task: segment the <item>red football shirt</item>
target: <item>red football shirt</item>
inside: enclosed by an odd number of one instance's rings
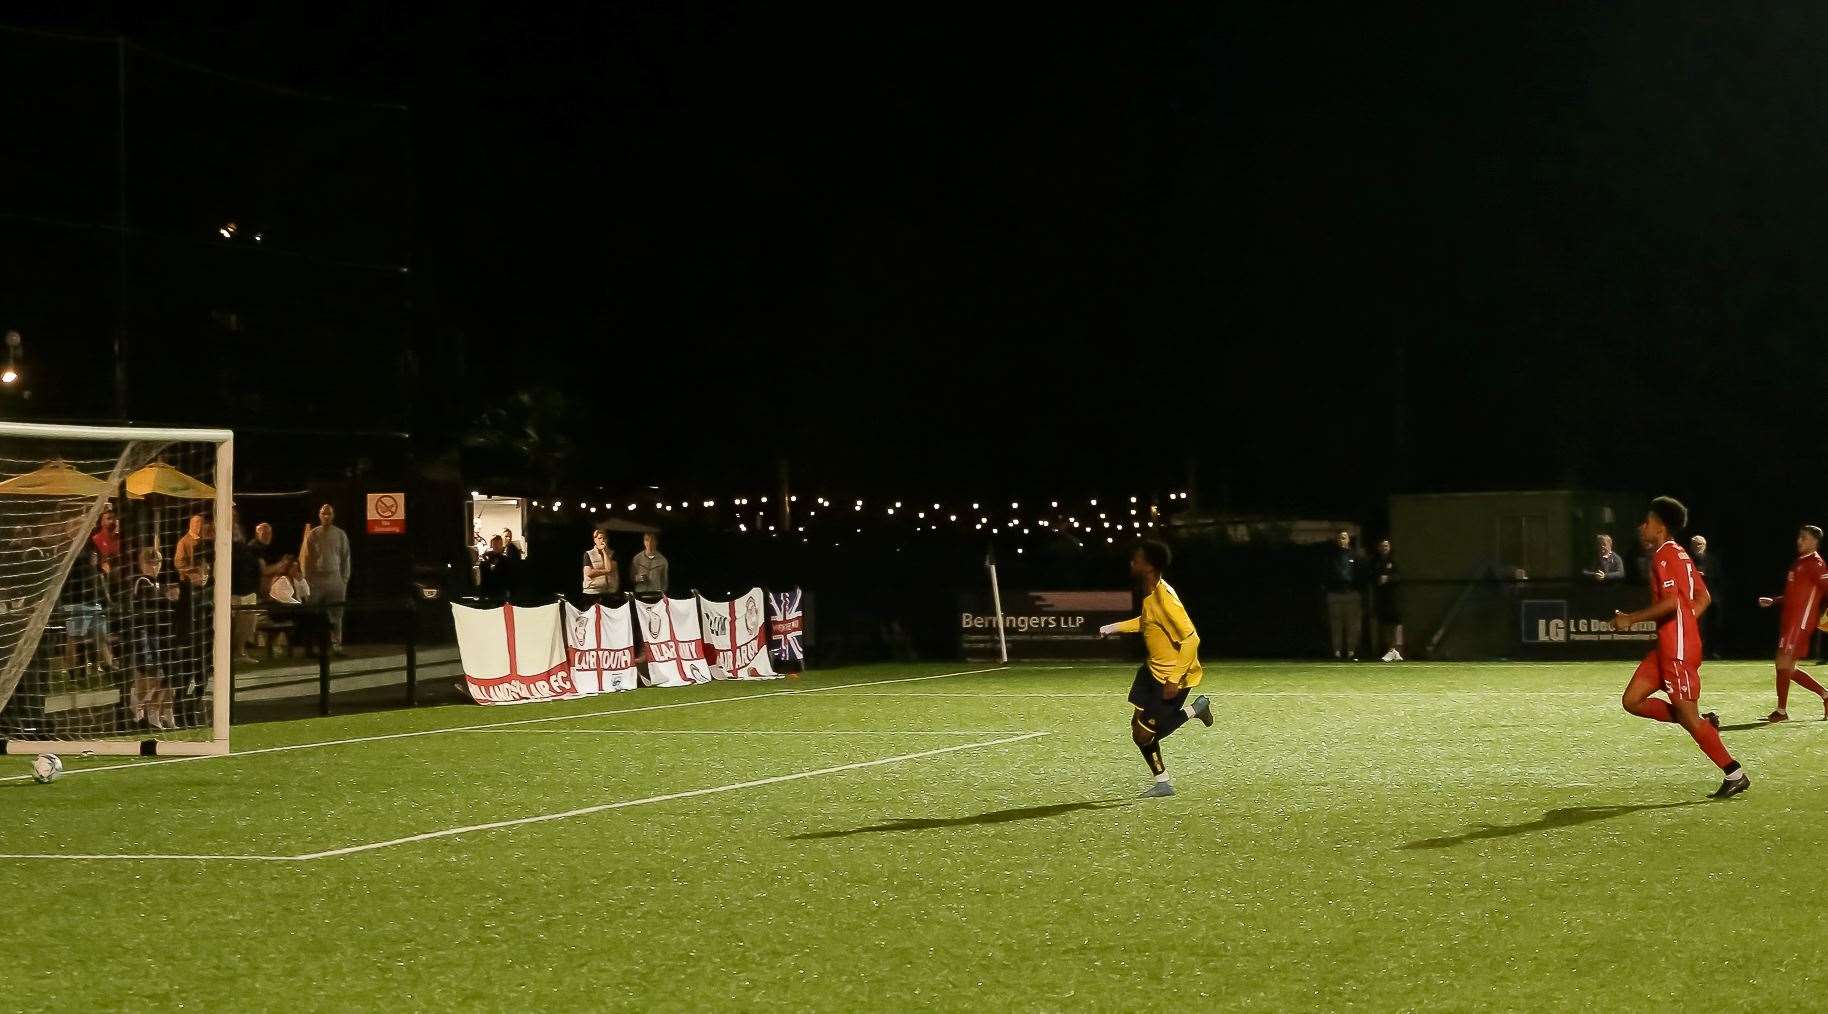
[[[1816,551],[1798,557],[1787,575],[1785,592],[1775,598],[1783,607],[1780,630],[1783,637],[1806,636],[1813,630],[1824,591],[1828,589],[1828,565]]]
[[[1676,611],[1658,621],[1659,654],[1664,658],[1699,664],[1702,658],[1702,644],[1694,609],[1694,602],[1706,588],[1704,579],[1694,566],[1687,552],[1673,541],[1667,541],[1655,551],[1652,559],[1650,582],[1654,600],[1659,602],[1672,596],[1677,602]]]

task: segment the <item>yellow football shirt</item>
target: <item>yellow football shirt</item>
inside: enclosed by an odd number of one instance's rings
[[[1151,594],[1143,599],[1141,616],[1117,624],[1118,631],[1125,633],[1142,633],[1152,674],[1159,683],[1178,682],[1187,687],[1197,686],[1202,679],[1203,671],[1198,657],[1199,637],[1177,593],[1165,580],[1159,580]]]

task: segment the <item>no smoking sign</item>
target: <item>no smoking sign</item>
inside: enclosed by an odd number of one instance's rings
[[[405,530],[405,493],[368,493],[366,497],[366,511],[367,533],[372,534],[403,534]]]

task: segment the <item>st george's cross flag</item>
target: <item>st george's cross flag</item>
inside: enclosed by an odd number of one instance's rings
[[[596,604],[582,611],[565,602],[567,648],[569,652],[573,681],[581,695],[633,691],[637,686],[632,608],[626,603],[615,607]]]
[[[696,597],[689,599],[665,599],[652,603],[635,599],[634,607],[639,635],[643,643],[646,665],[642,686],[675,687],[707,682],[713,678],[705,659]]]
[[[557,603],[534,607],[501,606],[487,610],[451,603],[464,677],[464,687],[478,704],[493,705],[562,699],[579,696],[571,677],[563,630],[561,606]]]
[[[764,592],[758,587],[741,596],[725,602],[699,597],[705,644],[711,656],[711,672],[719,679],[768,679],[779,678],[771,666],[765,640],[765,621]]]

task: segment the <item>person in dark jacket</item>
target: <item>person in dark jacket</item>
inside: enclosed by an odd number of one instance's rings
[[[233,651],[239,663],[252,663],[256,661],[250,650],[261,617],[252,607],[258,603],[258,594],[261,582],[261,563],[253,545],[246,537],[236,512],[232,536],[230,581],[231,589]]]
[[[1704,535],[1696,534],[1689,539],[1690,556],[1692,563],[1703,578],[1717,601],[1727,601],[1728,597],[1722,593],[1722,575],[1717,560],[1708,550],[1708,541]],[[1698,619],[1707,658],[1720,659],[1722,617],[1725,611],[1721,609],[1709,609]]]
[[[157,549],[146,546],[136,554],[136,572],[127,585],[128,628],[125,632],[126,647],[133,676],[129,699],[133,721],[158,729],[177,728],[174,711],[175,688],[168,671],[171,658],[174,614],[181,591],[176,583],[161,580],[162,558]]]
[[[491,536],[488,550],[484,553],[479,563],[480,575],[480,593],[486,598],[507,599],[511,590],[512,564],[505,553],[502,536]]]
[[[1625,580],[1626,574],[1624,560],[1614,551],[1612,536],[1600,533],[1596,536],[1597,550],[1595,567],[1581,572],[1586,576],[1598,582]],[[1648,565],[1647,558],[1641,558],[1640,563],[1640,570],[1646,572]]]
[[[65,632],[64,663],[67,671],[76,672],[80,661],[83,666],[99,666],[104,672],[112,672],[116,664],[111,651],[108,615],[109,598],[100,551],[86,540],[79,548],[76,558],[60,590],[57,614]]]
[[[1381,660],[1387,662],[1403,662],[1402,650],[1404,646],[1403,628],[1396,591],[1397,567],[1390,538],[1385,538],[1378,543],[1376,556],[1370,565],[1375,622],[1376,648],[1382,648]]]
[[[1363,625],[1362,580],[1363,562],[1351,545],[1350,532],[1340,531],[1328,553],[1324,581],[1331,650],[1334,658],[1356,660]]]

